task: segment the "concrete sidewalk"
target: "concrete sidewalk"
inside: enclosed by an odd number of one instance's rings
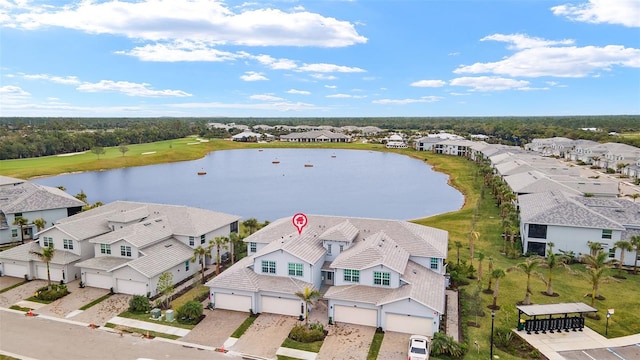
[[[189,330],[160,324],[156,324],[151,322],[142,321],[126,318],[116,316],[108,321],[109,323],[140,329],[158,332],[161,333],[173,335],[181,337],[185,336],[191,331]]]

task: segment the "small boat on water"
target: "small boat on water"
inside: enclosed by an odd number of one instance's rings
[[[305,167],[312,167],[315,165],[308,163],[303,166]]]
[[[280,161],[276,159],[277,160],[273,160],[272,163],[273,164],[279,164],[280,162]]]
[[[334,154],[330,156],[332,157],[330,158],[336,158],[336,155]]]
[[[196,175],[205,175],[207,174],[205,170],[203,169],[202,169],[196,173],[198,174]]]
[[[260,152],[261,152],[264,150],[262,149],[257,150]]]

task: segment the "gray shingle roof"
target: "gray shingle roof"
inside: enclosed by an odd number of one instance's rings
[[[204,285],[214,288],[219,288],[255,292],[259,291],[259,284],[258,275],[249,267],[253,265],[253,256],[249,256],[244,258],[237,262],[231,267],[218,275]]]
[[[130,225],[96,237],[89,240],[89,242],[94,243],[112,244],[121,240],[125,241],[139,249],[163,239],[169,238],[172,234],[172,230],[169,226],[167,219],[163,217],[153,219],[144,221]]]
[[[111,256],[100,256],[98,257],[94,257],[78,263],[74,266],[81,268],[85,268],[98,270],[110,272],[114,269],[119,267],[124,264],[131,261],[131,259],[127,258]]]
[[[37,242],[32,242],[23,244],[2,252],[0,252],[0,260],[27,261],[32,261],[41,262],[38,256],[31,253],[32,251],[41,253],[42,249]],[[55,250],[51,263],[54,264],[70,264],[80,259],[80,256],[77,255],[65,250],[59,249]]]
[[[157,244],[153,245],[142,250],[143,256],[128,262],[124,265],[130,267],[149,278],[151,278],[179,264],[190,260],[193,255],[193,249],[173,238],[172,238]]]
[[[386,235],[382,230],[357,242],[352,246],[338,255],[336,259],[332,262],[331,267],[335,268],[364,270],[381,264],[399,273],[403,273],[410,255],[407,251]]]
[[[344,241],[350,243],[355,239],[358,234],[359,230],[349,222],[349,219],[328,229],[321,234],[320,237],[321,240],[340,241]]]
[[[27,182],[23,182],[13,186],[0,186],[0,210],[7,214],[54,209],[81,207],[86,204],[60,189]]]

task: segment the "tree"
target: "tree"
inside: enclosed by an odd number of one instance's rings
[[[483,292],[487,293],[491,293],[492,291],[492,279],[491,275],[493,270],[493,258],[490,256],[489,255],[488,262],[488,266],[489,280],[487,289]]]
[[[482,263],[485,257],[484,253],[480,252],[478,252],[478,283],[481,283],[482,281]]]
[[[454,244],[456,248],[457,258],[457,264],[459,267],[460,263],[460,250],[462,247],[462,243],[459,241],[455,241]]]
[[[75,198],[85,203],[86,204],[88,204],[87,200],[87,196],[82,189],[77,195],[76,193]]]
[[[158,286],[158,291],[161,295],[165,297],[164,302],[165,300],[165,308],[169,308],[172,293],[174,292],[173,274],[169,272],[163,272],[159,277],[158,283],[157,288]]]
[[[33,223],[36,227],[38,232],[45,228],[47,222],[45,219],[41,218],[38,218],[34,220]]]
[[[130,151],[129,150],[129,148],[125,145],[127,144],[120,144],[118,150],[122,153],[122,157],[124,157],[126,152]]]
[[[630,238],[630,241],[633,246],[635,250],[634,269],[634,275],[637,274],[637,268],[638,259],[640,255],[640,235],[635,235]]]
[[[512,271],[517,270],[525,273],[527,277],[526,288],[526,292],[525,297],[522,303],[524,305],[530,305],[531,303],[530,297],[532,293],[530,286],[531,275],[534,274],[536,269],[540,264],[542,260],[536,257],[530,257],[525,262],[519,263],[513,267],[508,269],[508,271]]]
[[[47,271],[47,277],[49,289],[51,288],[50,264],[55,254],[55,250],[51,242],[48,247],[42,248],[40,252],[34,251],[30,251],[29,253],[38,257],[41,261],[45,262]]]
[[[202,282],[204,285],[205,281],[205,258],[206,254],[211,250],[208,251],[205,247],[204,249],[201,245],[194,249],[193,257],[189,260],[193,263],[194,263],[199,260],[200,264],[201,264]]]
[[[65,187],[61,185],[59,186],[57,186],[57,188],[63,191],[66,191],[66,187]]]
[[[498,309],[497,302],[498,295],[499,291],[499,280],[505,276],[506,274],[504,270],[499,268],[492,270],[491,277],[493,279],[495,279],[495,285],[493,293],[493,302],[491,308],[494,309]]]
[[[313,305],[317,299],[322,297],[321,293],[317,290],[310,287],[306,287],[302,292],[296,292],[295,295],[301,299],[305,304],[305,322],[308,326],[308,321],[309,307]]]
[[[471,231],[469,235],[469,247],[470,253],[471,265],[473,265],[473,260],[475,256],[474,252],[475,250],[475,242],[477,242],[480,236],[480,233],[476,231]]]
[[[557,267],[562,266],[566,267],[567,257],[561,254],[556,254],[553,252],[554,242],[549,242],[548,247],[546,261],[540,265],[548,269],[548,274],[546,279],[541,276],[541,280],[548,286],[545,293],[548,296],[553,296],[555,295],[552,284],[553,278],[553,272]]]
[[[106,153],[106,151],[103,147],[99,146],[95,146],[91,148],[91,152],[97,155],[98,160],[100,157],[100,155],[102,155]]]
[[[620,249],[620,259],[618,263],[618,270],[621,277],[622,275],[622,266],[624,265],[625,253],[625,252],[629,251],[629,252],[633,250],[634,248],[633,244],[629,241],[621,240],[622,241],[617,241],[614,245],[616,248]]]
[[[588,241],[587,243],[590,250],[590,254],[593,256],[596,256],[598,252],[600,252],[603,248],[603,247],[602,243],[598,242],[596,242]]]
[[[15,217],[15,218],[12,224],[12,225],[17,226],[19,226],[20,229],[21,243],[24,244],[24,227],[29,224],[29,220],[21,216]]]
[[[598,292],[600,283],[610,280],[606,273],[606,269],[611,263],[607,253],[603,251],[599,251],[594,255],[582,254],[582,260],[586,265],[587,272],[586,274],[588,281],[592,284],[591,301],[591,306],[594,307],[595,298],[601,298]]]
[[[182,323],[193,324],[197,323],[197,322],[203,313],[203,308],[202,303],[196,300],[190,300],[180,307],[178,308],[177,313],[178,321]]]
[[[638,193],[633,193],[635,194],[631,194],[630,196],[634,201],[635,204],[636,200],[636,199],[640,197],[640,194]]]
[[[216,250],[216,274],[217,276],[220,272],[220,252],[221,248],[227,249],[225,248],[227,248],[226,244],[229,243],[229,238],[225,237],[217,237],[215,238],[209,242],[209,247],[211,248],[215,246]]]
[[[236,245],[240,244],[242,241],[242,239],[238,233],[230,233],[229,239],[231,263],[232,265],[235,263],[236,249]]]
[[[249,235],[250,235],[256,232],[258,227],[258,223],[257,219],[253,218],[249,218],[242,223],[245,228],[247,228]]]

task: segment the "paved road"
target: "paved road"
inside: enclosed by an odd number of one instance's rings
[[[81,326],[58,321],[49,320],[39,317],[26,317],[21,314],[0,310],[0,350],[6,352],[34,359],[66,360],[71,359],[77,360],[90,359],[112,359],[133,360],[142,358],[151,359],[231,359],[230,354],[222,354],[209,350],[202,350],[156,339],[150,340],[131,335],[120,336],[116,334],[98,329],[94,330]]]

